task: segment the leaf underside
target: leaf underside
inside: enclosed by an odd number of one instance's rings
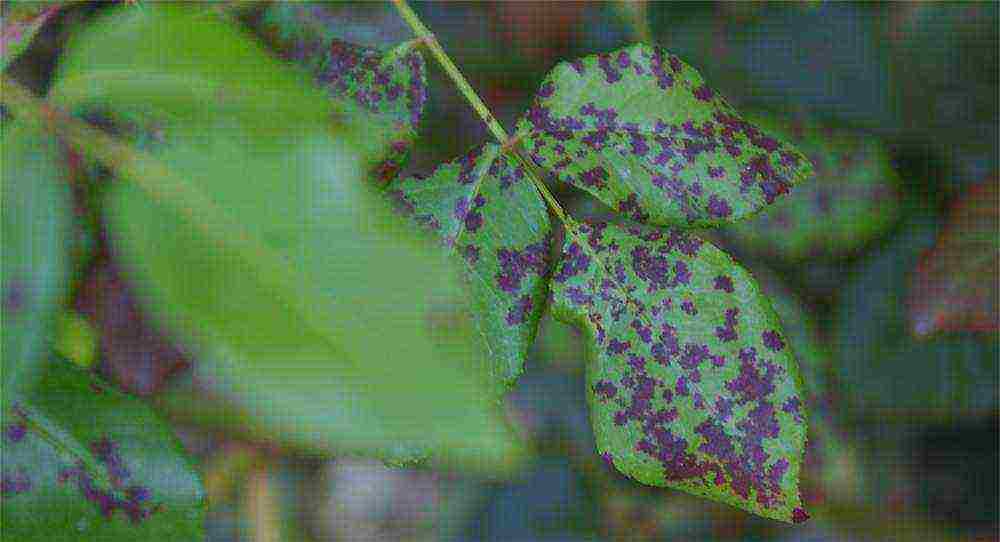
[[[204,493],[197,473],[186,460],[177,440],[145,404],[112,389],[90,375],[62,361],[52,361],[33,393],[21,397],[13,408],[4,414],[2,452],[2,508],[4,540],[95,541],[141,540],[188,541],[202,539],[205,508]]]
[[[791,146],[748,123],[688,65],[659,48],[638,44],[610,53],[596,55],[558,65],[545,79],[529,112],[519,121],[517,132],[534,161],[551,172],[558,180],[581,188],[633,220],[663,225],[708,226],[735,221],[750,215],[789,191],[792,185],[811,174],[813,168],[805,156]]]
[[[410,177],[391,184],[386,191],[399,210],[439,235],[448,251],[462,261],[472,304],[473,317],[487,349],[487,374],[491,386],[498,395],[506,390],[522,372],[528,349],[535,336],[546,298],[550,261],[551,224],[545,206],[521,167],[495,144],[487,144],[472,150],[461,158],[438,167],[429,177]]]
[[[806,436],[806,409],[798,389],[797,365],[775,315],[751,276],[716,247],[680,230],[602,223],[570,227],[552,285],[554,317],[581,327],[589,340],[590,359],[587,374],[592,420],[600,454],[616,469],[645,484],[671,487],[718,500],[770,518],[796,522],[806,520],[797,485]]]
[[[334,34],[337,22],[327,15],[323,6],[291,3],[275,3],[266,10],[262,22],[264,32],[272,36],[281,55],[306,68],[319,86],[325,89],[333,99],[349,106],[349,110],[359,114],[358,121],[364,123],[366,130],[384,131],[389,148],[379,148],[379,158],[372,173],[377,180],[384,182],[393,179],[404,164],[415,137],[427,97],[426,72],[424,59],[413,41],[406,42],[385,53],[376,49],[342,41]]]

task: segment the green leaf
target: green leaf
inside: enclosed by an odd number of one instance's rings
[[[449,251],[460,259],[465,269],[475,324],[486,345],[489,379],[498,395],[506,390],[523,371],[526,354],[537,332],[538,323],[544,308],[549,274],[551,226],[545,206],[521,166],[493,143],[472,150],[463,157],[439,167],[427,178],[411,177],[389,185],[388,194],[395,201],[399,210],[437,233]]]
[[[812,257],[835,257],[856,251],[886,231],[895,221],[900,210],[897,192],[899,181],[884,145],[872,136],[824,126],[808,120],[792,120],[762,112],[746,115],[752,122],[794,144],[811,160],[816,172],[815,178],[798,185],[789,196],[750,220],[735,225],[730,229],[738,241],[757,252],[796,261]]]
[[[857,416],[883,421],[910,421],[918,414],[925,419],[947,422],[977,414],[987,414],[997,408],[1000,349],[994,338],[967,333],[958,333],[928,340],[917,340],[910,334],[906,308],[907,279],[917,266],[921,253],[934,244],[936,225],[932,219],[917,216],[903,225],[897,235],[878,252],[863,262],[854,276],[841,289],[833,321],[834,329],[832,344],[836,346],[835,374]]]
[[[588,386],[592,421],[600,454],[621,472],[645,484],[671,487],[717,500],[767,517],[787,521],[804,521],[807,517],[801,505],[798,484],[806,433],[805,406],[799,391],[797,365],[775,315],[751,276],[721,250],[681,230],[600,223],[591,225],[571,225],[553,281],[553,315],[583,329],[589,344]]]
[[[22,397],[3,417],[2,516],[4,541],[123,541],[148,540],[188,542],[202,539],[206,505],[201,481],[171,431],[142,402],[114,390],[96,378],[61,361],[51,361],[36,389]]]
[[[665,225],[704,226],[732,222],[752,214],[790,190],[793,184],[811,174],[811,165],[799,151],[742,119],[726,101],[708,86],[694,69],[659,48],[643,44],[558,65],[545,79],[528,114],[518,122],[518,132],[534,161],[554,174],[556,179],[585,190],[618,211],[639,221]]]
[[[4,71],[12,61],[27,49],[34,37],[43,25],[57,13],[61,6],[62,2],[41,1],[37,2],[13,2],[9,1],[0,4],[0,71]]]
[[[350,451],[392,458],[428,449],[478,468],[508,467],[515,451],[505,427],[466,366],[476,359],[475,344],[459,331],[436,325],[428,318],[461,296],[454,270],[366,192],[349,130],[330,130],[326,97],[316,102],[310,89],[286,86],[291,68],[271,61],[246,38],[208,13],[175,5],[146,5],[140,14],[120,11],[89,29],[71,49],[91,56],[66,62],[80,72],[65,70],[53,93],[78,109],[99,105],[127,119],[142,118],[158,128],[158,142],[149,149],[168,170],[154,180],[124,179],[108,193],[107,214],[111,236],[149,309],[161,324],[200,353],[200,368],[238,394],[254,418],[281,441],[323,452]],[[244,89],[259,83],[258,92],[228,92],[224,101],[185,94],[179,82],[188,80],[208,89]],[[238,72],[212,79],[205,66],[232,64]],[[162,54],[144,51],[151,40]],[[146,85],[148,77],[159,78],[160,85]],[[280,85],[281,101],[270,100]],[[157,163],[143,163],[151,174]]]
[[[357,112],[352,117],[368,131],[383,131],[390,142],[388,155],[374,166],[374,177],[383,182],[393,179],[404,164],[410,147],[414,141],[427,96],[425,63],[415,41],[406,42],[386,52],[338,40],[337,21],[328,15],[325,6],[289,3],[274,3],[262,14],[261,29],[272,40],[283,57],[306,68],[319,86],[323,87],[333,99],[343,103],[345,109]]]
[[[71,214],[69,189],[58,142],[17,123],[4,126],[0,141],[2,148],[3,240],[3,264],[2,293],[3,297],[2,392],[4,407],[9,403],[9,398],[20,389],[30,386],[40,355],[52,340],[52,328],[69,275],[68,239],[71,234]]]
[[[965,331],[997,333],[1000,329],[1000,316],[998,312],[998,284],[1000,280],[1000,183],[995,176],[974,187],[957,202],[947,224],[933,247],[923,256],[911,281],[908,297],[910,328],[916,336],[926,336],[942,331],[946,332]]]

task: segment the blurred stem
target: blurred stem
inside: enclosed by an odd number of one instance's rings
[[[434,35],[422,22],[417,14],[411,9],[406,0],[392,0],[399,14],[428,49],[455,84],[464,97],[484,122],[493,135],[501,145],[503,151],[515,157],[525,168],[528,178],[532,181],[540,195],[555,215],[569,228],[574,228],[574,223],[567,214],[542,181],[537,166],[522,153],[516,137],[512,139],[448,55],[443,49]]]
[[[631,25],[636,38],[643,43],[652,44],[653,39],[648,17],[648,0],[620,0],[614,4],[617,10]]]

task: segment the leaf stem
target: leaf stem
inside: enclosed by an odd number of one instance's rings
[[[516,138],[512,140],[509,135],[448,55],[443,49],[435,36],[422,22],[405,0],[392,0],[399,14],[428,49],[448,75],[500,144],[503,150],[514,156],[524,166],[526,174],[551,210],[567,227],[572,228],[575,224],[541,180],[542,176],[537,166],[524,155]]]

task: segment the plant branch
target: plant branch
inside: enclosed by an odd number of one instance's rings
[[[512,140],[506,131],[466,79],[442,47],[434,35],[422,22],[405,0],[392,0],[397,11],[435,58],[449,76],[472,107],[477,113],[500,144],[503,151],[509,151],[524,167],[528,177],[554,214],[568,227],[574,227],[574,223],[541,180],[542,176],[533,162],[527,158],[521,150],[517,138]]]

